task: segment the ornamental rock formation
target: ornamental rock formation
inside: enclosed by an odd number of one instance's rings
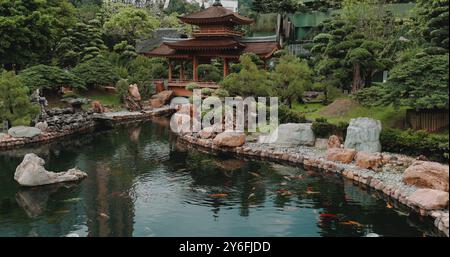
[[[276,144],[278,146],[296,146],[301,145],[314,146],[315,142],[315,137],[314,133],[312,129],[312,124],[308,123],[290,123],[284,124],[279,125],[277,129],[268,136],[264,136],[260,139],[260,143],[272,144]]]
[[[87,177],[87,174],[75,168],[71,169],[66,172],[62,172],[58,173],[48,171],[44,168],[45,162],[42,158],[39,157],[35,154],[26,154],[21,164],[17,167],[14,175],[14,179],[22,186],[38,186],[58,183],[65,182],[77,181]]]
[[[354,149],[358,151],[367,152],[381,152],[381,144],[379,139],[382,128],[380,121],[368,118],[357,118],[355,119],[351,119],[347,132],[346,138],[344,146],[347,148]]]

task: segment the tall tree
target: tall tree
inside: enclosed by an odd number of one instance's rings
[[[287,106],[292,107],[292,102],[302,96],[305,89],[311,86],[312,82],[311,81],[312,72],[308,65],[306,61],[290,55],[286,55],[281,58],[279,64],[275,68],[275,69],[272,73],[272,77],[274,81],[276,89],[276,94]]]
[[[151,33],[160,26],[160,22],[156,16],[152,14],[145,10],[132,7],[125,7],[127,8],[120,9],[117,13],[112,15],[110,19],[104,24],[104,28],[106,31],[106,33],[117,35],[128,41],[130,44],[135,45],[136,40],[143,36],[147,35]]]
[[[49,61],[53,49],[56,43],[62,35],[63,31],[70,27],[76,22],[75,11],[74,7],[66,0],[28,1],[4,0],[0,2],[0,36],[2,34],[0,48],[0,65],[9,70],[14,69],[18,70],[28,64]]]

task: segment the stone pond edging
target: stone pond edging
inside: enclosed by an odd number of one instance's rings
[[[57,114],[68,116],[63,118],[57,118],[58,122],[58,126],[50,126],[54,116],[51,116],[45,120],[49,123],[49,127],[48,131],[44,132],[40,135],[31,138],[19,137],[0,138],[0,151],[5,150],[15,149],[33,144],[50,142],[64,138],[76,134],[84,134],[92,132],[98,127],[104,125],[105,120],[108,126],[112,126],[130,123],[135,123],[144,121],[156,116],[161,116],[173,113],[174,109],[167,107],[162,107],[151,111],[139,112],[112,112],[100,114],[84,113],[73,113],[71,117],[83,116],[82,122],[76,119],[69,123],[66,118],[70,116],[70,114]]]
[[[213,143],[213,139],[206,139],[198,138],[188,134],[178,136],[180,140],[192,145],[199,146],[208,150],[231,153],[236,155],[283,161],[293,164],[297,164],[302,165],[307,168],[316,168],[322,171],[335,173],[353,181],[381,192],[386,196],[399,202],[422,216],[429,217],[434,220],[434,225],[448,237],[449,235],[449,209],[425,210],[410,200],[409,197],[419,189],[414,186],[404,184],[401,179],[402,176],[391,173],[381,172],[377,172],[367,169],[362,169],[353,164],[345,164],[328,160],[321,150],[311,147],[296,147],[292,148],[282,147],[271,147],[256,143],[246,143],[240,147],[231,148],[218,146]]]

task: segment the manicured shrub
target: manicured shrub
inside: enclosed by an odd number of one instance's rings
[[[305,123],[306,121],[306,119],[304,115],[298,112],[294,111],[287,106],[285,105],[279,105],[278,112],[279,122],[284,124],[285,123]]]
[[[222,80],[222,74],[219,69],[215,66],[210,64],[203,64],[198,66],[198,73],[199,77],[203,79],[205,81],[209,81],[218,82]]]
[[[313,123],[312,125],[312,129],[316,137],[325,138],[326,138],[333,134],[333,133],[335,129],[335,125],[332,124],[327,121],[327,119],[323,118],[317,118]]]
[[[416,156],[423,155],[434,161],[438,161],[448,163],[449,159],[449,135],[441,135],[431,134],[425,131],[402,130],[396,129],[384,128],[380,138],[383,151],[404,154],[412,156]]]
[[[191,83],[186,86],[186,90],[192,91],[196,89],[198,89],[201,87],[196,83]]]
[[[207,88],[202,88],[201,90],[201,94],[205,96],[210,96],[214,91],[213,89]]]
[[[129,84],[128,80],[124,79],[120,79],[116,84],[116,94],[120,101],[121,102],[123,102],[125,94],[127,93]]]
[[[316,137],[324,138],[328,138],[332,135],[336,135],[341,137],[345,140],[346,135],[348,126],[349,124],[345,122],[340,122],[336,124],[331,124],[333,123],[328,122],[328,120],[324,118],[317,118],[313,123],[312,128],[314,132]]]
[[[223,89],[218,89],[214,91],[214,95],[218,96],[219,97],[229,97],[229,92],[227,90]]]

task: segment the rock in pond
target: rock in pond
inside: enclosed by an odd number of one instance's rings
[[[245,144],[246,137],[244,133],[240,132],[224,132],[219,134],[214,138],[213,143],[218,146],[231,147],[239,147]]]
[[[284,124],[279,125],[277,129],[268,136],[262,137],[259,143],[274,144],[281,146],[296,146],[301,145],[314,146],[315,142],[315,137],[314,133],[312,129],[312,124],[308,123],[290,123]]]
[[[355,119],[351,119],[347,132],[346,139],[344,144],[345,148],[349,148],[364,152],[381,152],[381,144],[379,139],[382,128],[381,121],[368,118],[357,118]]]
[[[1,140],[8,134],[3,133],[0,132],[0,140]]]
[[[332,161],[337,161],[342,163],[347,164],[352,162],[357,152],[353,149],[352,149],[331,148],[327,150],[327,160]]]
[[[39,129],[34,127],[18,126],[17,127],[13,127],[8,130],[8,134],[16,138],[32,138],[36,136],[38,136],[42,134],[42,131]]]
[[[403,182],[407,184],[414,185],[418,187],[425,188],[429,188],[449,192],[449,166],[445,165],[435,162],[419,161],[415,161],[411,166],[406,169],[403,175]]]
[[[44,168],[45,162],[42,158],[38,157],[36,154],[30,153],[31,154],[26,154],[21,164],[17,167],[14,175],[14,179],[22,186],[36,186],[52,184],[64,182],[68,182],[77,181],[87,177],[87,174],[75,168],[71,169],[66,172],[62,172],[58,173],[48,171]]]
[[[449,196],[448,192],[438,190],[430,189],[419,189],[408,197],[408,201],[413,205],[425,210],[432,210],[443,209],[447,207],[449,202]]]

